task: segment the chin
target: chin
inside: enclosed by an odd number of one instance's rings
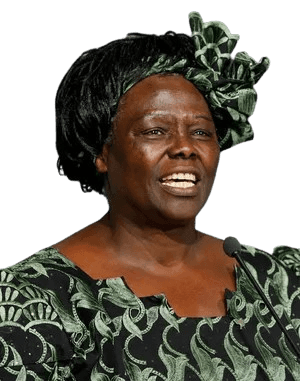
[[[173,207],[175,208],[170,208],[166,210],[160,210],[160,215],[165,222],[166,224],[173,225],[184,225],[191,222],[194,222],[197,216],[201,209],[192,207],[191,208],[185,207]]]

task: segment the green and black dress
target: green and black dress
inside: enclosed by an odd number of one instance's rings
[[[124,278],[94,280],[53,248],[48,248],[9,268],[0,272],[0,381],[76,380],[85,381],[121,381],[125,380],[144,381],[186,381],[190,380],[213,381],[231,380],[248,381],[277,381],[300,380],[300,361],[272,316],[241,268],[236,268],[237,292],[225,291],[228,310],[226,316],[211,318],[187,318],[177,316],[163,294],[139,298],[129,289]],[[243,246],[242,255],[250,270],[259,283],[295,342],[299,343],[300,325],[300,250],[283,247],[277,248],[272,256],[251,247]]]

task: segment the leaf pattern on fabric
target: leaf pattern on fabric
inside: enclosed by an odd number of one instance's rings
[[[200,371],[201,378],[205,381],[223,381],[224,365],[219,365],[222,359],[218,358],[213,358],[203,349],[197,346],[195,337],[193,337],[191,341],[191,351],[196,361]]]
[[[179,356],[175,358],[173,355],[168,354],[164,352],[162,344],[159,348],[158,353],[159,356],[165,366],[167,370],[167,380],[170,381],[183,381],[184,379],[184,370],[188,360],[185,355]]]
[[[253,363],[254,356],[249,354],[245,355],[243,353],[238,347],[231,343],[229,337],[228,332],[225,337],[224,344],[225,349],[230,358],[233,365],[235,376],[236,374],[236,380],[241,381],[254,381],[256,377],[256,372],[257,364]]]
[[[224,317],[186,318],[178,317],[170,306],[164,294],[139,299],[130,289],[123,278],[107,279],[95,281],[54,249],[50,248],[41,251],[14,266],[0,271],[0,379],[7,381],[45,381],[183,381],[187,380],[208,381],[238,380],[243,381],[300,381],[300,363],[272,316],[241,268],[236,268],[236,292],[226,291],[228,312]],[[248,246],[242,250],[243,259],[267,296],[295,342],[300,344],[300,279],[299,274],[300,250],[284,247],[277,248],[272,256]],[[236,76],[244,76],[244,67],[236,67]],[[206,38],[213,38],[211,30]]]
[[[280,246],[274,249],[274,254],[281,262],[285,264],[288,268],[293,269],[296,274],[296,275],[300,276],[300,250],[298,249],[293,248],[285,246]]]
[[[285,376],[285,367],[282,363],[282,359],[278,356],[274,356],[274,353],[271,353],[266,344],[262,339],[260,333],[258,332],[255,336],[255,342],[258,349],[261,354],[266,368],[266,372],[267,372],[271,380],[278,381],[283,381],[286,379]]]
[[[286,344],[283,337],[282,336],[279,340],[279,344],[281,352],[281,353],[285,359],[288,365],[288,367],[290,371],[293,375],[295,379],[300,379],[300,363],[295,358],[293,354],[289,349]]]

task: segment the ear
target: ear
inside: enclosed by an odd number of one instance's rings
[[[103,147],[102,152],[96,157],[95,161],[95,165],[98,172],[102,173],[106,173],[108,170],[108,158],[110,146],[108,144],[104,144]]]

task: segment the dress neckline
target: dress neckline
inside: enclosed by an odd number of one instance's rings
[[[176,313],[176,311],[169,302],[164,292],[158,294],[143,296],[138,296],[131,288],[127,282],[125,276],[102,278],[96,279],[90,276],[90,275],[74,262],[63,254],[56,248],[51,246],[49,249],[54,250],[57,255],[72,264],[75,269],[80,272],[92,282],[96,284],[100,282],[114,280],[118,280],[126,290],[130,292],[136,299],[142,302],[155,299],[159,300],[166,305],[170,312],[179,319],[205,320],[206,319],[227,319],[229,315],[228,314],[228,305],[227,301],[233,297],[236,292],[225,288],[224,291],[224,300],[226,307],[226,314],[217,316],[181,316]],[[237,266],[235,266],[235,273],[234,271],[235,279],[235,287],[237,291],[239,273],[237,270]]]

